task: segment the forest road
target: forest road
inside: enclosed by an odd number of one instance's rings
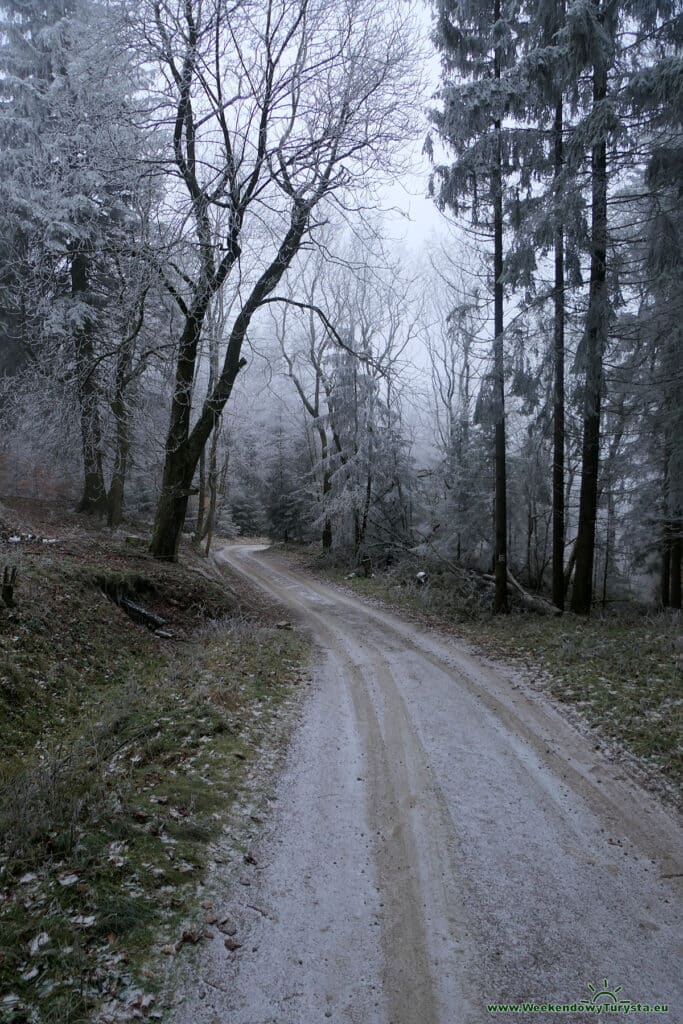
[[[461,644],[296,571],[282,559],[255,546],[233,544],[217,556],[273,596],[312,631],[318,650],[313,686],[278,786],[275,808],[246,883],[226,898],[226,910],[235,919],[241,948],[229,953],[222,935],[212,939],[199,960],[199,975],[175,1011],[174,1024],[343,1024],[472,1024],[499,1019],[585,1021],[585,1014],[492,1013],[489,1003],[577,1004],[605,987],[597,1002],[629,999],[636,1004],[668,1004],[669,1013],[633,1013],[634,1020],[683,1021],[681,878],[681,831],[674,817],[595,749],[595,740],[581,734],[538,693],[529,691],[512,670],[492,667]]]

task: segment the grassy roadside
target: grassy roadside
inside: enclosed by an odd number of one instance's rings
[[[143,546],[91,532],[62,516],[49,530],[54,546],[32,541],[3,547],[2,556],[20,561],[16,608],[0,610],[0,731],[4,753],[0,769],[0,1023],[7,1024],[65,1024],[162,1018],[157,999],[161,970],[153,963],[202,938],[202,931],[186,924],[196,909],[198,884],[206,869],[210,843],[224,832],[230,813],[258,759],[261,746],[283,731],[283,706],[293,701],[307,655],[306,641],[296,632],[277,628],[278,612],[257,598],[228,590],[187,553],[184,566],[161,565],[148,558]],[[106,594],[123,590],[169,621],[162,637],[131,621]],[[48,535],[47,523],[33,522],[33,533]],[[4,508],[4,527],[18,515]]]
[[[596,613],[588,620],[569,614],[556,618],[519,612],[498,618],[462,602],[447,572],[431,573],[427,586],[417,584],[414,573],[424,565],[410,563],[370,578],[348,576],[348,571],[325,564],[316,552],[288,549],[285,553],[303,567],[370,597],[419,617],[423,621],[462,637],[491,657],[503,659],[523,668],[529,680],[578,713],[594,729],[602,744],[626,750],[642,766],[653,785],[675,803],[680,803],[683,791],[683,665],[679,649],[682,621],[676,614]]]

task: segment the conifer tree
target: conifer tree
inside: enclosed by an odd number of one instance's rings
[[[102,424],[102,348],[117,348],[116,330],[128,336],[127,297],[139,294],[140,263],[130,258],[133,238],[140,221],[135,190],[144,173],[138,163],[144,151],[140,131],[132,125],[130,97],[138,82],[124,48],[116,45],[116,27],[107,8],[89,0],[12,0],[3,6],[0,91],[2,110],[0,168],[5,186],[5,202],[0,218],[0,231],[13,256],[13,269],[5,271],[2,303],[11,314],[16,334],[37,361],[71,379],[79,410],[84,483],[78,511],[102,515],[107,511],[108,497],[104,478]],[[120,471],[116,490],[122,495]]]
[[[492,289],[494,310],[493,371],[493,411],[495,427],[495,501],[494,554],[496,587],[494,605],[496,612],[507,612],[507,510],[504,331],[504,280],[503,223],[505,178],[514,168],[514,150],[503,122],[518,106],[514,91],[505,74],[513,64],[520,26],[517,21],[519,4],[500,0],[479,0],[475,2],[460,0],[439,0],[434,38],[442,57],[441,109],[433,112],[432,118],[439,135],[456,157],[452,164],[437,166],[435,174],[439,186],[437,196],[439,204],[457,213],[464,207],[469,209],[473,226],[487,236],[492,247]]]

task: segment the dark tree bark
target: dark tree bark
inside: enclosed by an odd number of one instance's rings
[[[585,335],[586,378],[585,383],[581,482],[578,531],[576,545],[576,564],[570,609],[576,613],[586,615],[590,613],[593,591],[593,576],[600,448],[601,405],[603,382],[603,360],[608,324],[608,303],[606,270],[607,248],[607,149],[605,139],[600,139],[592,148],[591,161],[592,183],[592,227],[589,302]],[[602,103],[607,96],[607,68],[602,66],[595,66],[593,76],[593,96],[595,105]]]
[[[553,427],[553,530],[552,553],[552,589],[553,601],[560,610],[564,610],[565,602],[564,569],[565,529],[564,476],[565,421],[564,368],[565,353],[564,262],[564,230],[559,208],[560,196],[556,189],[555,201],[556,207],[554,278],[554,368]],[[561,98],[556,105],[554,124],[554,166],[556,183],[563,166],[563,104]]]
[[[671,542],[670,555],[670,607],[674,609],[680,610],[682,606],[682,572],[683,544],[681,528],[682,526],[680,517],[675,525]]]
[[[219,426],[214,430],[211,440],[207,478],[208,502],[202,537],[206,541],[205,554],[209,555],[213,534],[215,527],[218,490],[218,456]]]
[[[495,580],[494,612],[504,613],[508,612],[507,559],[507,531],[506,446],[504,376],[504,344],[503,340],[504,322],[503,259],[503,221],[501,123],[497,120],[495,127],[497,138],[496,164],[492,178],[493,193],[494,241],[494,381],[495,399]],[[499,80],[501,73],[500,51],[497,47],[494,64],[494,75]],[[494,17],[497,24],[501,16],[501,0],[496,0]]]
[[[192,387],[199,340],[210,297],[222,287],[223,280],[217,276],[197,296],[188,314],[180,345],[161,492],[158,504],[150,549],[156,558],[176,561],[192,482],[201,453],[229,398],[239,371],[247,362],[241,358],[241,349],[252,317],[280,281],[299,247],[307,227],[312,203],[297,202],[293,211],[291,224],[274,259],[257,281],[236,319],[230,334],[223,367],[212,391],[205,401],[200,416],[190,432]]]

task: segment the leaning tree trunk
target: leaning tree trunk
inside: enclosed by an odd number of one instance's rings
[[[94,323],[88,318],[77,331],[75,336],[77,387],[79,404],[83,463],[83,492],[76,511],[99,516],[106,514],[107,504],[101,449],[101,428],[99,408],[99,392],[96,371],[92,335]],[[88,261],[85,253],[79,251],[74,254],[71,264],[72,297],[83,297],[88,288]]]
[[[586,378],[585,383],[582,464],[578,530],[576,545],[576,564],[571,604],[572,612],[586,615],[591,612],[600,448],[601,403],[603,382],[603,357],[606,341],[608,318],[608,304],[606,274],[607,244],[607,152],[605,139],[601,139],[593,146],[591,160],[592,182],[592,225],[590,287],[585,339]],[[596,67],[594,71],[594,106],[604,101],[607,93],[607,68]]]
[[[230,396],[239,371],[247,362],[241,358],[241,349],[251,320],[255,312],[267,299],[284,275],[300,245],[308,224],[311,205],[298,200],[292,213],[291,224],[274,259],[258,279],[236,318],[230,334],[223,366],[212,392],[205,401],[199,418],[190,433],[192,389],[199,340],[210,299],[222,288],[223,279],[216,275],[211,285],[205,283],[197,293],[187,315],[179,349],[170,424],[166,442],[162,488],[157,507],[150,549],[158,559],[176,561],[194,473],[207,440],[215,427]]]
[[[207,482],[209,495],[207,512],[203,537],[205,541],[205,555],[209,555],[215,527],[217,500],[218,480],[217,457],[216,449],[217,447],[217,432],[212,439],[208,477]]]
[[[206,505],[203,517],[203,526],[200,540],[206,540],[205,552],[208,557],[214,530],[217,504],[218,476],[218,445],[220,437],[220,423],[213,431],[209,448],[208,461],[206,468],[206,479],[205,483],[206,495]]]

